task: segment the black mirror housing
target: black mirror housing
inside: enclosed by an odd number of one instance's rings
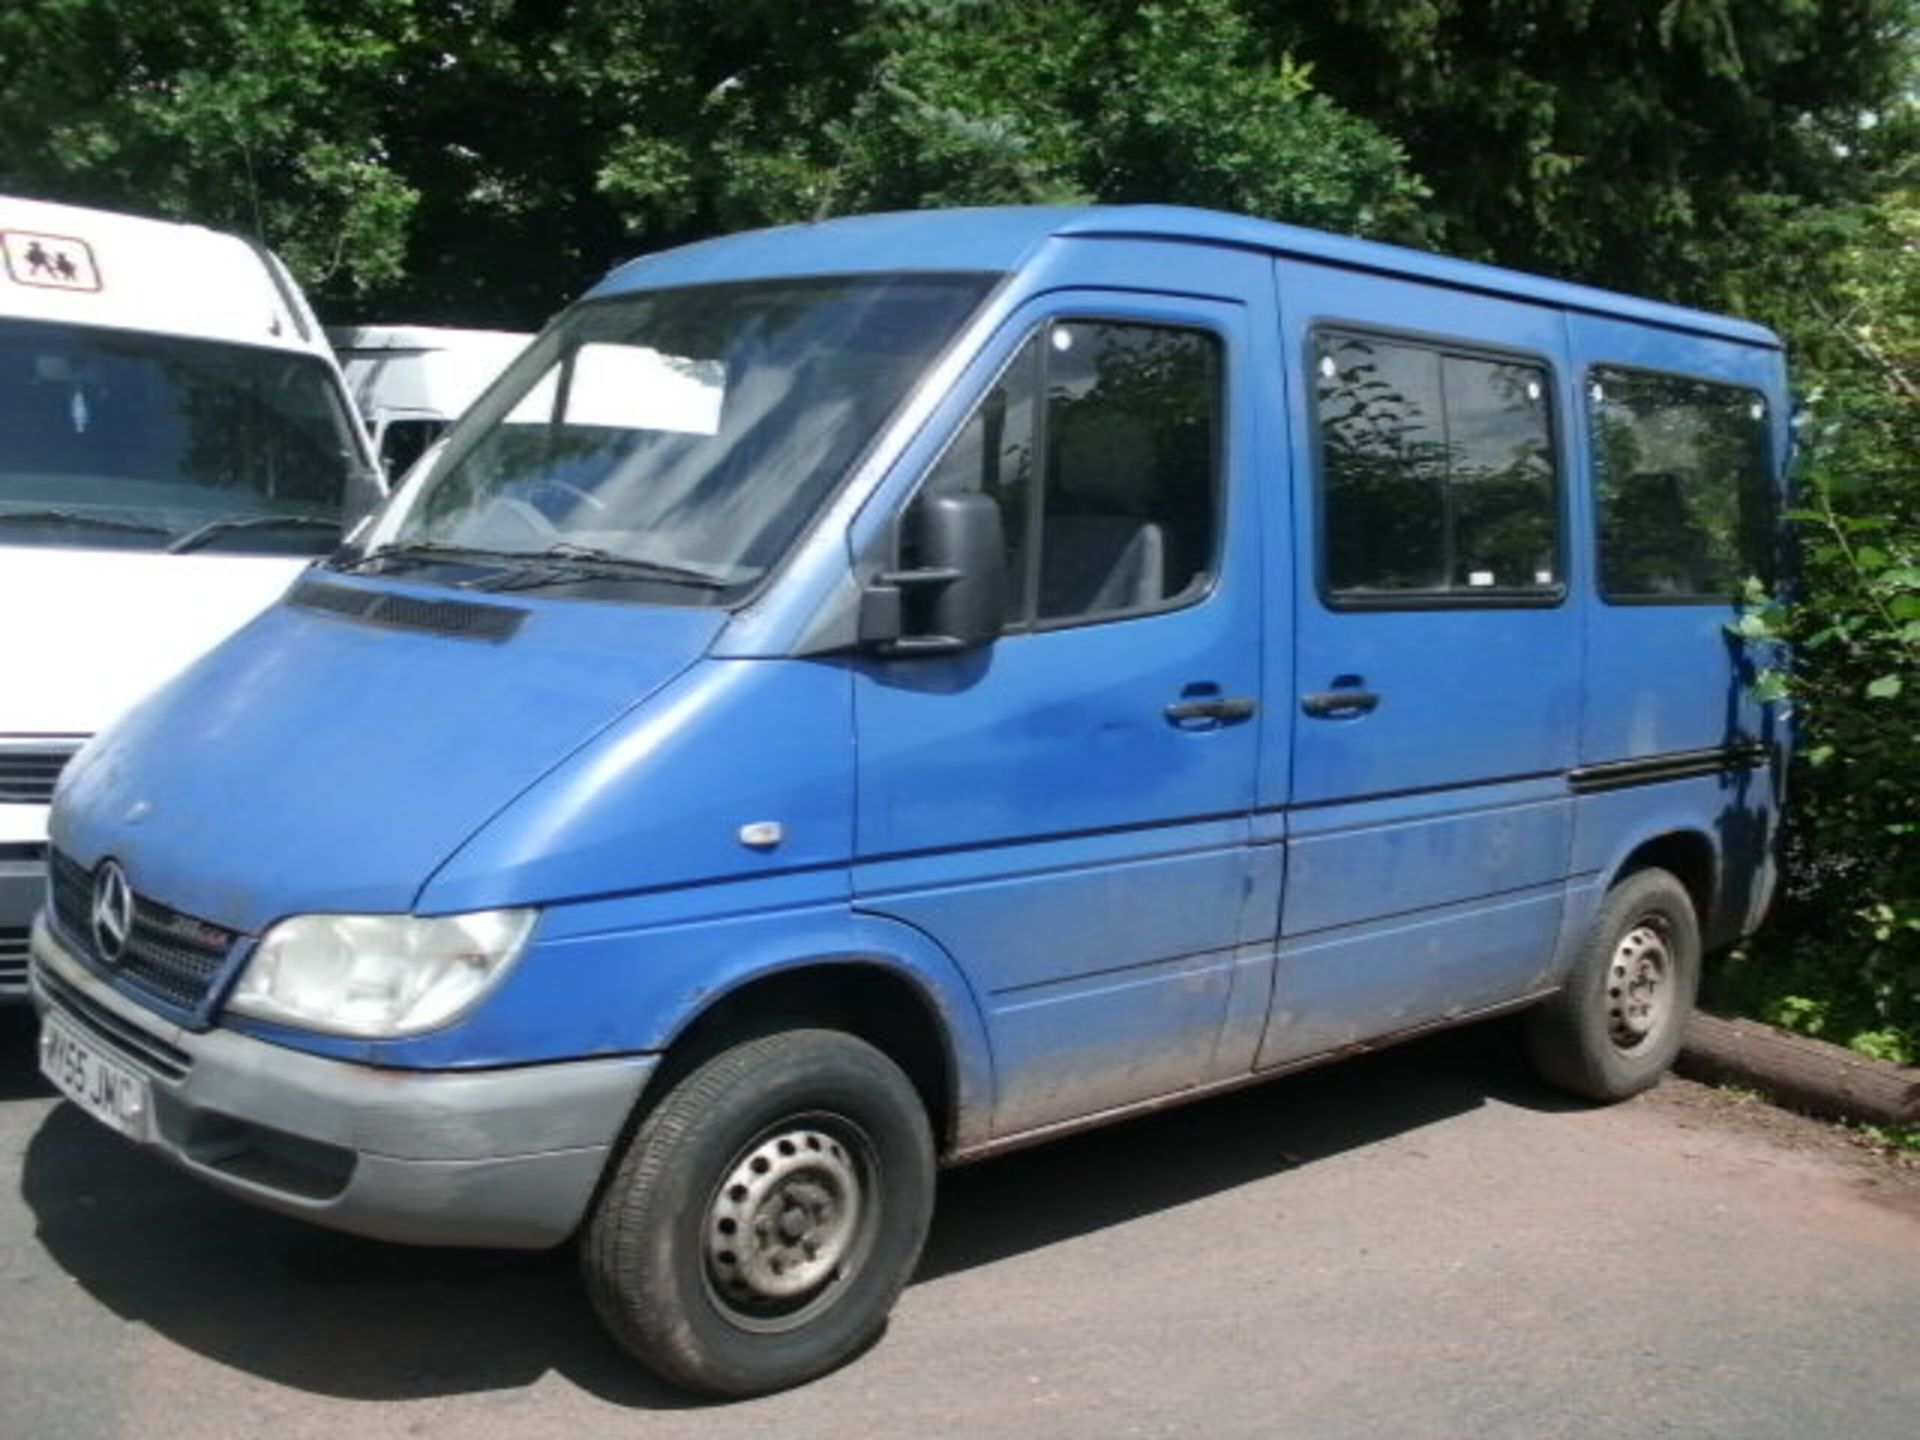
[[[903,552],[913,563],[878,575],[863,596],[859,637],[865,646],[893,655],[953,653],[986,645],[1000,635],[1006,614],[1007,565],[1003,524],[999,505],[987,495],[976,493],[923,495],[903,521]]]

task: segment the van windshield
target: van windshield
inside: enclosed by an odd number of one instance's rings
[[[151,551],[307,555],[326,553],[337,545],[346,477],[364,462],[332,370],[319,358],[236,344],[0,318],[0,545],[109,547]]]
[[[990,275],[916,274],[793,279],[640,292],[584,304],[567,313],[510,368],[500,385],[460,422],[402,500],[406,512],[380,530],[368,559],[502,567],[499,584],[565,586],[611,597],[716,605],[749,588],[779,559],[988,290]]]

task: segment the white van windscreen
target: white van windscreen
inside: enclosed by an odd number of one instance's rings
[[[362,461],[330,369],[313,357],[217,342],[15,320],[0,320],[0,545],[69,546],[186,552],[312,555],[326,553],[337,545],[345,480]]]

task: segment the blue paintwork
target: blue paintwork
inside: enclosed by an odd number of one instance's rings
[[[1184,281],[1216,298],[1171,299],[1079,289],[1053,291],[1010,317],[953,397],[962,413],[1022,340],[1049,317],[1086,314],[1209,327],[1227,344],[1230,375],[1226,544],[1213,591],[1189,607],[1138,619],[1004,637],[990,649],[941,660],[864,660],[857,665],[855,711],[859,742],[857,904],[916,924],[970,965],[1003,1066],[996,1130],[1022,1129],[1201,1082],[1232,993],[1232,949],[1248,929],[1271,921],[1243,909],[1252,880],[1249,841],[1260,733],[1252,723],[1190,733],[1167,723],[1164,708],[1201,685],[1232,696],[1260,694],[1263,578],[1257,541],[1260,458],[1251,367],[1240,361],[1254,333],[1247,311],[1265,295],[1264,265],[1228,252]],[[1159,256],[1128,256],[1108,255],[1111,280],[1140,289],[1164,269]]]
[[[1292,759],[1294,817],[1281,929],[1288,937],[1352,928],[1282,950],[1275,987],[1274,1029],[1260,1055],[1267,1064],[1313,1052],[1330,1035],[1403,1029],[1483,1003],[1488,992],[1525,993],[1519,982],[1552,953],[1561,918],[1555,889],[1516,906],[1508,896],[1564,878],[1571,839],[1572,806],[1562,775],[1574,763],[1583,692],[1578,564],[1561,578],[1569,597],[1545,608],[1343,610],[1330,607],[1319,592],[1313,335],[1323,326],[1453,337],[1549,362],[1560,383],[1554,410],[1563,415],[1575,399],[1563,364],[1565,320],[1560,310],[1338,270],[1316,261],[1282,259],[1275,272],[1282,333],[1294,383],[1290,393],[1296,532],[1294,693],[1361,688],[1381,697],[1371,714],[1297,718]],[[1578,473],[1566,425],[1557,426],[1558,461],[1562,474]],[[1584,553],[1576,537],[1566,547],[1570,557]]]
[[[1248,217],[1180,206],[1140,205],[1096,207],[1001,207],[866,215],[771,228],[699,242],[624,263],[590,291],[588,299],[636,289],[781,276],[906,269],[1000,271],[1030,268],[1037,249],[1050,239],[1081,238],[1175,243],[1182,248],[1181,269],[1156,276],[1148,289],[1181,291],[1211,260],[1192,246],[1317,258],[1355,271],[1408,276],[1464,293],[1528,299],[1563,309],[1623,317],[1636,323],[1711,335],[1762,348],[1778,348],[1778,338],[1763,327],[1733,318],[1424,252]],[[1073,283],[1098,283],[1098,278],[1076,273]]]
[[[1759,738],[1771,719],[1747,691],[1750,657],[1726,635],[1725,626],[1734,617],[1731,605],[1616,605],[1601,600],[1588,609],[1589,664],[1608,680],[1609,703],[1586,708],[1580,734],[1580,758],[1584,763],[1617,760]],[[1785,454],[1790,407],[1784,401],[1784,362],[1780,352],[1714,345],[1693,337],[1655,336],[1614,321],[1578,315],[1569,321],[1570,338],[1582,372],[1595,363],[1684,372],[1756,390],[1768,398],[1776,456]],[[1581,447],[1588,445],[1589,415],[1584,402],[1575,411]]]
[[[700,656],[723,617],[687,609],[578,605],[516,597],[533,614],[507,646],[367,627],[284,605],[268,611],[86,747],[67,772],[52,821],[52,842],[84,866],[114,855],[142,890],[191,915],[252,934],[290,913],[407,912],[429,877],[490,816]]]
[[[472,1012],[432,1035],[370,1044],[226,1020],[286,1046],[392,1067],[465,1068],[664,1049],[715,1001],[784,968],[847,963],[877,966],[917,986],[947,1039],[959,1150],[1467,1014],[1556,984],[1613,876],[1650,839],[1697,833],[1719,858],[1722,935],[1751,921],[1776,809],[1772,773],[1752,771],[1575,796],[1566,776],[1576,766],[1782,736],[1777,719],[1745,697],[1718,607],[1607,607],[1595,597],[1583,376],[1597,362],[1647,366],[1751,383],[1769,396],[1784,449],[1785,389],[1778,342],[1757,326],[1432,256],[1208,212],[1141,206],[851,218],[711,241],[623,265],[592,293],[796,274],[916,268],[1005,274],[758,596],[736,613],[501,595],[530,616],[506,644],[373,629],[290,608],[269,612],[87,749],[55,806],[55,842],[82,864],[117,855],[146,895],[252,935],[292,912],[542,908],[530,949]],[[893,660],[823,642],[874,568],[920,478],[1025,335],[1063,314],[1208,326],[1229,352],[1227,508],[1216,584],[1197,604],[1150,616],[1014,637],[961,656]],[[1543,609],[1335,612],[1319,596],[1307,335],[1320,322],[1410,330],[1532,354],[1552,368],[1560,466],[1569,487],[1564,599]],[[1201,683],[1261,701],[1251,721],[1196,733],[1168,726],[1161,709]],[[1357,720],[1303,719],[1299,695],[1359,675],[1383,704]],[[769,819],[786,827],[777,848],[743,846],[738,827]],[[444,597],[433,585],[337,577],[340,583]]]

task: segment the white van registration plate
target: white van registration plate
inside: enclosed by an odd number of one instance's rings
[[[100,1053],[93,1045],[50,1015],[44,1018],[40,1042],[40,1067],[43,1074],[65,1096],[90,1115],[114,1129],[135,1139],[146,1139],[151,1101],[147,1079]]]

